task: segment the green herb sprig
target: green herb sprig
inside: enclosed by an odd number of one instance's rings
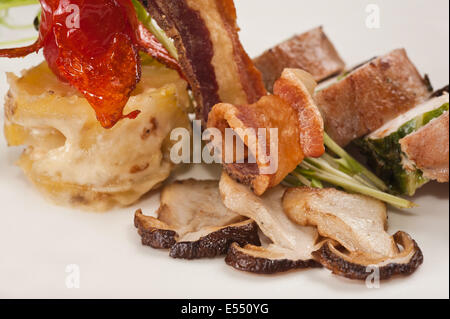
[[[132,0],[138,18],[142,23],[158,40],[166,49],[172,57],[178,60],[178,56],[177,51],[172,40],[168,37],[167,37],[166,33],[157,26],[152,18],[147,11],[143,6],[138,0]]]
[[[411,208],[416,206],[413,202],[398,197],[385,192],[388,190],[387,185],[374,174],[355,159],[336,143],[325,133],[324,138],[324,142],[327,148],[327,152],[321,158],[306,158],[288,177],[285,181],[290,185],[301,186],[301,185],[318,188],[323,188],[323,183],[344,189],[349,192],[363,194],[380,200],[399,208]]]

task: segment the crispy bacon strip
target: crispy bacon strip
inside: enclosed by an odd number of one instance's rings
[[[310,75],[304,71],[297,69],[285,69],[282,74],[280,79],[275,82],[274,89],[274,94],[280,97],[296,108],[299,114],[299,119],[301,127],[300,132],[300,140],[305,157],[319,157],[323,155],[325,151],[324,142],[324,123],[320,113],[313,100],[312,96],[316,87],[316,83]]]
[[[256,195],[262,195],[267,189],[277,185],[303,160],[304,156],[300,142],[300,128],[297,109],[276,96],[267,96],[262,98],[255,104],[247,105],[217,104],[210,113],[208,123],[209,128],[217,128],[221,131],[223,138],[223,155],[224,167],[230,176],[242,183],[250,185]],[[249,154],[244,163],[226,163],[225,155],[230,146],[226,144],[226,128],[232,128],[244,143]],[[278,159],[278,168],[274,174],[262,174],[261,171],[269,166],[266,156],[273,147],[270,142],[270,128],[278,128],[278,151],[276,155]],[[266,139],[262,139],[257,135],[260,128],[266,128]],[[247,134],[251,137],[244,136],[241,132],[250,132],[246,129],[252,129],[255,134]],[[257,163],[249,163],[248,158],[255,158]],[[273,157],[270,163],[274,164]]]
[[[182,70],[191,86],[198,105],[196,110],[197,116],[205,125],[208,119],[208,115],[213,106],[218,103],[247,104],[255,103],[258,99],[266,94],[261,75],[244,50],[239,40],[235,6],[233,0],[140,0],[160,26],[174,41],[177,49]]]
[[[247,105],[217,104],[210,113],[208,123],[208,128],[218,128],[222,134],[222,150],[224,167],[229,175],[240,182],[251,186],[256,195],[262,195],[266,190],[279,184],[305,157],[305,150],[311,156],[320,156],[324,153],[323,140],[323,123],[311,96],[316,84],[309,74],[300,70],[287,70],[275,86],[279,96],[274,95],[262,97],[257,103]],[[226,128],[232,128],[246,147],[247,153],[246,159],[240,162],[236,160],[232,163],[226,161],[226,152],[230,150],[230,145],[226,144]],[[267,158],[271,154],[277,156],[277,172],[265,174],[263,170],[273,164],[274,156]],[[273,153],[273,147],[271,136],[273,127],[278,129],[277,142],[278,149],[276,154]],[[258,135],[258,129],[266,129],[266,139]],[[256,159],[256,163],[249,162],[251,158]]]

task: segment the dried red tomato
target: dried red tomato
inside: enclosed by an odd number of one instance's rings
[[[167,51],[157,40],[138,20],[131,0],[40,0],[42,8],[42,14],[38,41],[30,47],[0,50],[0,57],[22,57],[39,50],[43,48],[45,58],[53,72],[62,80],[68,82],[82,93],[95,110],[97,118],[103,127],[108,128],[113,126],[123,117],[135,118],[139,111],[123,116],[123,110],[131,93],[140,79],[141,66],[139,55],[139,50],[145,51],[160,61],[171,67],[180,71],[177,61],[172,58]]]

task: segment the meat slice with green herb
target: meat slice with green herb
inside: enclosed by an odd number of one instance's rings
[[[449,94],[445,92],[440,96],[436,96],[389,122],[363,139],[356,141],[356,143],[367,157],[369,164],[375,171],[389,186],[392,192],[412,196],[417,189],[432,179],[443,181],[448,180],[448,122]],[[447,124],[446,126],[444,113],[447,113]]]
[[[403,155],[403,167],[409,172],[413,172],[419,169],[423,172],[423,177],[440,182],[449,182],[449,115],[448,111],[438,118],[434,119],[429,123],[415,132],[407,136],[399,141],[400,143]]]

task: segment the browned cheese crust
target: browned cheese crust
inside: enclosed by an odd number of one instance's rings
[[[403,232],[397,232],[394,236],[396,243],[404,247],[404,250],[401,254],[405,261],[403,262],[396,262],[400,257],[396,258],[391,261],[384,261],[380,265],[380,261],[372,260],[362,264],[358,262],[358,258],[347,255],[343,253],[335,247],[332,241],[326,241],[319,250],[313,252],[313,256],[325,267],[332,271],[333,274],[356,280],[365,280],[369,275],[373,275],[377,266],[380,280],[386,280],[397,275],[410,275],[415,272],[418,267],[423,263],[423,256],[422,252],[415,241],[407,234]]]
[[[427,99],[430,95],[429,88],[426,82],[409,59],[404,49],[398,49],[374,60],[352,72],[342,80],[316,93],[315,99],[325,121],[325,129],[332,139],[340,145],[345,146],[353,140],[363,136],[379,128],[385,123]]]
[[[210,110],[216,104],[221,102],[237,104],[253,103],[266,93],[260,73],[255,67],[240,43],[236,21],[236,12],[233,0],[140,0],[167,35],[173,39],[178,52],[180,65],[192,89],[197,103],[197,118],[206,124]]]
[[[413,162],[412,167],[406,163],[406,169],[414,171],[418,168],[422,171],[425,177],[442,183],[449,182],[449,111],[444,114],[426,125],[426,126],[400,140],[402,151],[406,155],[408,160]]]
[[[345,65],[332,43],[324,32],[322,27],[318,27],[299,35],[297,35],[286,41],[268,50],[254,60],[256,67],[261,71],[266,88],[268,91],[272,92],[274,83],[278,79],[285,68],[296,68],[304,70],[310,73],[317,82],[327,79],[344,71]]]

